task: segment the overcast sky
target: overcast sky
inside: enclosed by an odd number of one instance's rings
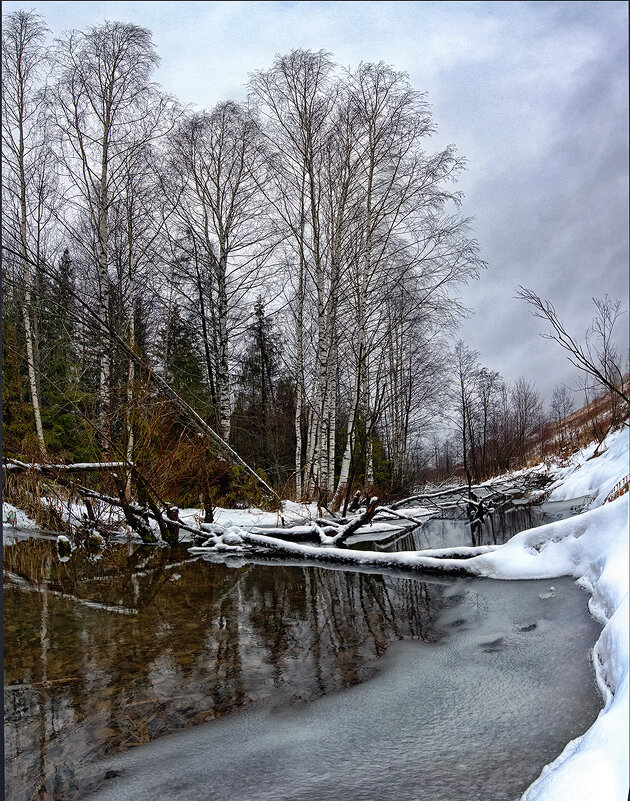
[[[474,218],[473,229],[488,267],[478,282],[465,289],[464,299],[474,314],[462,325],[461,336],[480,353],[482,362],[511,381],[522,375],[534,380],[546,399],[560,381],[575,386],[576,373],[557,346],[537,336],[546,326],[531,316],[525,303],[514,298],[520,283],[552,301],[569,329],[581,337],[593,314],[592,297],[607,293],[628,308],[628,13],[627,2],[2,2],[3,14],[21,8],[41,14],[54,34],[99,23],[106,19],[133,22],[151,29],[161,61],[155,80],[182,101],[209,108],[219,100],[244,98],[248,72],[269,67],[275,56],[296,48],[327,49],[341,66],[355,66],[362,61],[384,61],[409,74],[413,88],[427,93],[438,129],[433,141],[435,150],[452,142],[468,160],[468,170],[458,186],[465,194],[463,213]],[[627,354],[628,314],[619,325],[618,342]]]

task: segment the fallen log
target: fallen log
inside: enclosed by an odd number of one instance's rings
[[[2,469],[8,473],[20,474],[26,472],[34,472],[46,475],[53,475],[57,473],[72,473],[120,470],[128,467],[128,462],[103,462],[81,463],[62,464],[48,463],[29,463],[14,459],[8,459],[2,463]]]
[[[241,531],[236,538],[240,540],[240,548],[238,544],[228,545],[221,543],[220,558],[241,555],[247,560],[250,548],[255,559],[262,554],[276,554],[280,557],[290,557],[310,562],[341,565],[359,565],[363,568],[398,569],[427,572],[446,573],[453,575],[468,575],[473,572],[466,567],[466,562],[476,556],[491,552],[502,546],[485,546],[438,549],[416,552],[393,552],[381,553],[315,545],[292,543],[282,540]],[[207,545],[188,549],[191,554],[205,556],[215,559],[216,545]]]
[[[488,506],[500,500],[506,502],[516,495],[523,495],[532,490],[540,488],[550,481],[549,477],[533,474],[511,478],[495,478],[481,484],[468,486],[464,485],[448,488],[434,492],[418,493],[395,502],[388,507],[390,511],[399,509],[410,505],[419,503],[441,509],[465,506],[472,503],[477,504],[481,501]],[[456,496],[455,503],[448,500]]]

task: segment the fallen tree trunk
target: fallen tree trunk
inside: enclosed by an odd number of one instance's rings
[[[62,464],[48,463],[29,463],[14,459],[8,459],[2,463],[2,469],[8,473],[17,474],[28,472],[34,472],[46,475],[53,475],[59,473],[63,473],[70,474],[74,473],[108,471],[124,469],[129,465],[125,462],[103,462]]]
[[[464,547],[455,549],[436,549],[418,552],[394,552],[382,553],[327,546],[293,543],[241,530],[238,535],[232,534],[227,535],[228,542],[224,542],[221,536],[215,538],[214,543],[188,549],[191,554],[212,556],[217,552],[223,556],[241,555],[246,559],[251,548],[255,558],[260,552],[318,563],[359,566],[363,568],[386,568],[439,573],[447,572],[453,575],[467,575],[473,572],[466,568],[465,562],[473,557],[491,552],[501,546]]]
[[[535,489],[539,489],[551,480],[546,476],[537,474],[514,477],[492,479],[485,483],[470,486],[464,485],[448,488],[434,492],[418,493],[391,504],[389,508],[390,512],[416,503],[420,503],[442,509],[471,504],[475,505],[482,502],[487,506],[497,501],[508,501],[518,495],[522,496]]]

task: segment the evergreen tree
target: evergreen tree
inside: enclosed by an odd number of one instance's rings
[[[237,383],[237,396],[232,422],[233,440],[236,448],[255,465],[273,476],[273,480],[278,483],[286,480],[292,468],[293,453],[295,446],[293,427],[293,416],[295,412],[295,383],[281,373],[281,342],[270,317],[266,316],[263,298],[258,297],[253,310],[253,321],[248,330],[246,346],[242,358]]]
[[[84,417],[90,417],[93,391],[81,366],[82,361],[79,349],[79,341],[82,334],[77,323],[77,312],[73,298],[77,290],[74,267],[70,252],[66,246],[51,279],[40,272],[38,278],[39,317],[40,324],[39,337],[41,380],[42,411],[49,453],[57,459],[80,460],[96,458],[97,454],[90,446]]]
[[[175,391],[200,412],[206,411],[209,404],[209,394],[202,364],[202,360],[197,341],[196,333],[190,321],[185,318],[176,302],[171,308],[167,322],[163,330],[163,351],[165,378]]]

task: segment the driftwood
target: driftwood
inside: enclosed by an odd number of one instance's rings
[[[318,518],[307,525],[277,527],[227,528],[214,523],[188,524],[180,519],[178,509],[154,497],[146,483],[139,479],[137,500],[129,500],[125,495],[123,483],[113,471],[130,466],[123,462],[86,463],[69,465],[29,464],[12,459],[4,465],[7,472],[33,471],[39,475],[49,477],[84,500],[87,512],[86,529],[98,524],[92,505],[93,501],[122,510],[126,524],[147,544],[177,545],[181,532],[188,533],[193,543],[193,552],[241,555],[265,554],[270,558],[290,557],[300,559],[312,559],[339,564],[349,564],[367,559],[375,566],[409,566],[408,560],[382,553],[368,557],[348,552],[347,540],[376,518],[395,524],[392,533],[408,531],[410,524],[417,526],[441,513],[455,509],[466,514],[474,530],[496,507],[507,503],[515,496],[539,487],[546,478],[537,474],[491,480],[480,485],[439,488],[435,491],[419,493],[389,505],[379,505],[377,497],[368,499],[363,508],[357,508],[356,514],[341,518]],[[111,470],[117,486],[119,497],[107,495],[88,488],[75,479],[74,474],[92,470]],[[458,558],[463,559],[473,554],[464,549]],[[439,553],[431,551],[431,560],[442,558]],[[411,504],[423,504],[416,515]],[[423,562],[422,569],[430,569],[433,562]],[[361,497],[357,493],[352,504],[356,507]]]
[[[2,468],[6,473],[17,474],[27,472],[33,472],[44,475],[68,474],[77,473],[105,471],[120,470],[128,466],[128,462],[104,462],[63,464],[45,463],[28,463],[15,459],[8,459],[3,463]]]

